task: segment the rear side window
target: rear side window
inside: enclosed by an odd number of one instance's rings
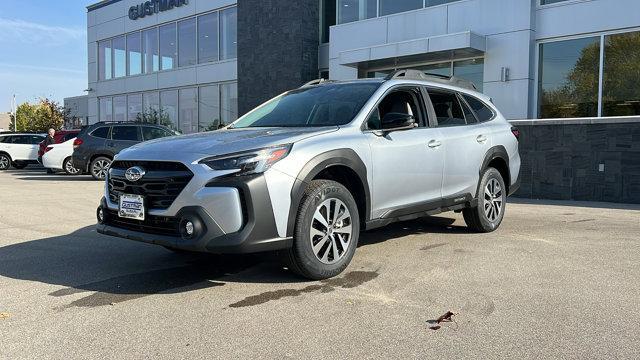
[[[455,93],[437,90],[429,90],[428,92],[437,118],[438,126],[441,127],[466,125],[465,116],[462,108],[456,94]]]
[[[467,95],[462,95],[471,108],[475,113],[479,121],[483,122],[491,120],[494,116],[493,111],[485,104],[481,101],[471,96]]]
[[[467,124],[474,124],[478,123],[478,121],[473,112],[466,103],[466,102],[462,100],[459,97],[459,101],[462,107],[465,117]]]
[[[142,129],[143,137],[144,141],[146,141],[164,137],[171,136],[171,134],[165,130],[160,128],[145,126]]]
[[[98,138],[106,139],[108,137],[109,131],[109,127],[99,127],[90,133],[91,136]]]
[[[7,142],[7,143],[11,142],[9,136],[3,136],[5,137],[0,137],[0,143],[4,143]]]
[[[111,136],[112,140],[135,141],[139,141],[138,128],[137,126],[114,126],[112,129]]]
[[[33,135],[34,136],[29,136],[27,140],[29,144],[35,145],[38,144],[44,140],[44,138],[39,136]]]
[[[68,133],[70,134],[66,134],[63,139],[62,142],[65,142],[78,136],[77,135],[76,133]]]

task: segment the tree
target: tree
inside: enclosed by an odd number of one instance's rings
[[[16,116],[17,120],[11,117],[10,129],[15,129],[19,132],[46,132],[51,128],[57,130],[61,129],[64,124],[65,117],[68,116],[68,110],[66,110],[56,102],[46,98],[40,98],[37,104],[31,104],[26,102],[18,106],[16,110]]]
[[[168,114],[161,109],[157,109],[150,107],[137,114],[135,122],[142,123],[157,124],[165,126],[175,130],[175,125],[171,121]]]

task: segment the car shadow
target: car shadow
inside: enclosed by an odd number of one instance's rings
[[[305,280],[284,269],[276,254],[234,255],[192,254],[175,253],[161,247],[98,234],[93,226],[87,226],[69,234],[30,241],[0,247],[0,276],[20,280],[34,281],[63,287],[48,294],[54,297],[69,297],[70,302],[63,307],[91,307],[108,305],[159,293],[174,293],[226,285],[230,282],[255,283],[299,283]],[[409,235],[433,232],[467,232],[460,227],[452,226],[455,219],[443,218],[426,218],[396,224],[376,230],[362,233],[359,246],[370,246],[384,241]]]

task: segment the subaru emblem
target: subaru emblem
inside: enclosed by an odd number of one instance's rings
[[[125,177],[128,181],[135,182],[141,179],[145,174],[146,173],[144,169],[140,167],[136,166],[130,168],[128,168],[125,173]]]

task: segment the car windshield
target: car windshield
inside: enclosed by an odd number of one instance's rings
[[[230,128],[267,127],[314,127],[343,125],[351,122],[366,102],[380,86],[381,82],[362,82],[358,83],[324,84],[316,86],[306,87],[290,91],[271,100],[242,117],[232,124]]]

